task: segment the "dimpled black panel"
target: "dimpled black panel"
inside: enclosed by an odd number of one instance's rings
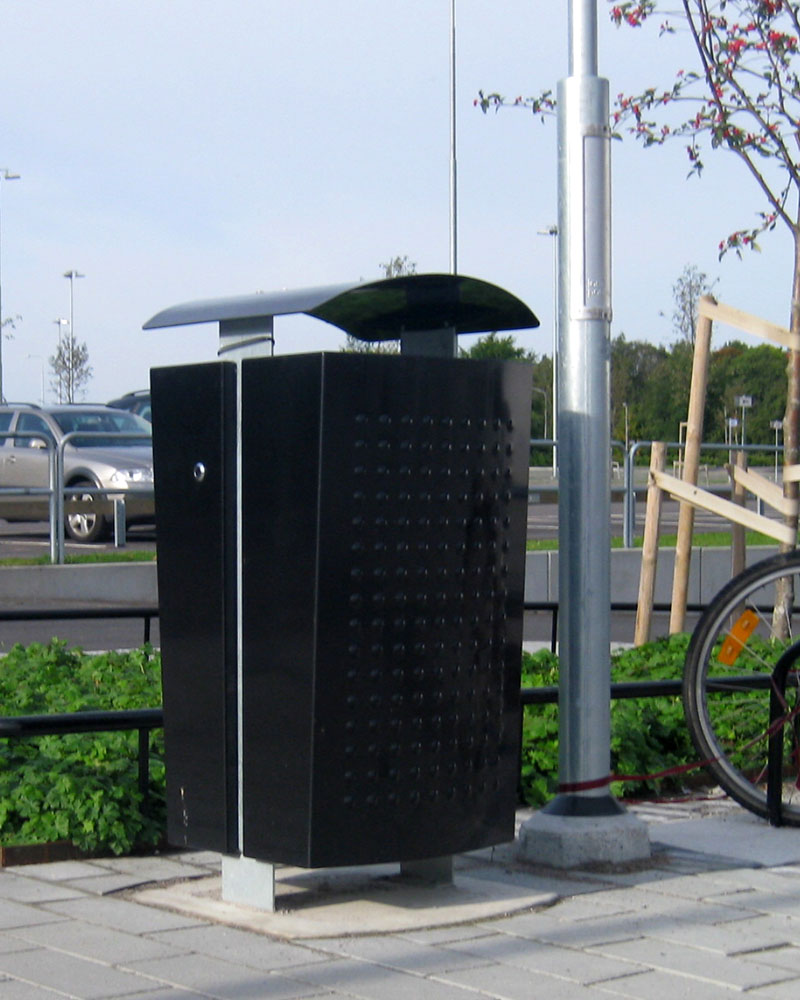
[[[425,858],[512,840],[518,768],[519,692],[530,400],[529,369],[516,363],[339,354],[252,360],[243,365],[244,641],[244,791],[245,853],[252,857],[310,867]]]

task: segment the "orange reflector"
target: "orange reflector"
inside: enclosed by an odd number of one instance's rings
[[[750,636],[758,624],[759,619],[756,613],[748,609],[742,613],[724,640],[717,658],[718,662],[727,666],[733,666]]]

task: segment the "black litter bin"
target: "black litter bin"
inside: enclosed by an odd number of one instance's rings
[[[402,355],[326,353],[255,358],[153,370],[152,376],[159,577],[168,781],[169,841],[307,868],[429,858],[513,840],[519,745],[519,702],[530,411],[530,368],[523,363]]]

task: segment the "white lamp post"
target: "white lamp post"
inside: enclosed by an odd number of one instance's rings
[[[53,321],[58,327],[57,344],[57,348],[56,357],[59,357],[61,353],[63,328],[69,325],[69,321],[65,318],[59,318]],[[57,393],[58,397],[57,402],[60,404],[64,402],[63,397],[64,376],[56,371],[57,383]]]
[[[735,397],[734,401],[736,406],[741,408],[742,414],[742,419],[741,446],[744,447],[745,443],[745,418],[746,410],[752,407],[753,403],[753,398],[749,395],[740,395]]]
[[[547,402],[547,393],[542,389],[532,385],[532,391],[541,394],[543,398],[544,404],[543,438],[547,439],[547,426],[548,422],[547,419],[548,415]]]
[[[75,345],[74,328],[74,279],[83,278],[86,276],[74,269],[64,272],[64,277],[70,280],[70,310],[69,331],[67,377],[66,383],[67,395],[66,403],[70,403],[74,402],[74,374],[72,366]]]
[[[550,236],[553,240],[553,289],[554,309],[553,332],[552,365],[552,408],[551,435],[554,442],[552,453],[552,464],[553,476],[556,477],[558,472],[557,437],[557,422],[558,400],[557,388],[558,378],[557,368],[558,352],[558,325],[559,319],[558,296],[558,228],[557,224],[552,224],[545,229],[537,231],[538,235]]]
[[[772,420],[770,423],[770,427],[775,433],[775,448],[774,471],[774,477],[776,484],[778,479],[778,457],[779,435],[782,431],[783,427],[783,420]]]
[[[3,331],[2,292],[1,257],[0,260],[0,403],[5,401],[3,381],[2,341]],[[0,181],[10,181],[20,179],[20,175],[12,172],[7,168],[0,168]],[[0,221],[0,251],[1,253],[2,233],[2,226]]]
[[[456,106],[456,0],[451,0],[450,13],[450,269],[453,274],[457,274],[457,142],[456,129],[457,123]]]

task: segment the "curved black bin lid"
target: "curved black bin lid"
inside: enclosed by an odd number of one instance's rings
[[[170,307],[158,313],[144,324],[144,330],[212,322],[270,319],[275,316],[302,313],[321,319],[362,340],[375,341],[398,339],[403,333],[449,328],[460,334],[531,328],[539,326],[538,318],[520,299],[496,285],[472,277],[448,274],[420,274],[392,278],[366,283],[353,283],[198,301]]]

